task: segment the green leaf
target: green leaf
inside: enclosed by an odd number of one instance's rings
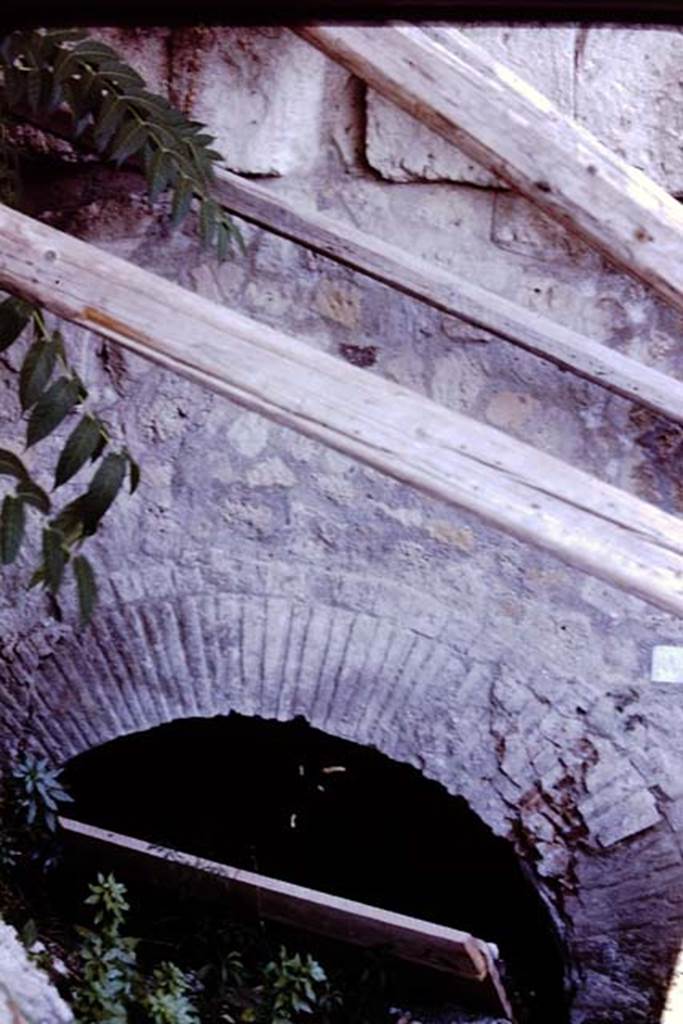
[[[143,147],[147,139],[147,133],[144,127],[136,121],[132,121],[123,124],[120,128],[112,145],[110,157],[120,165],[123,161]]]
[[[36,403],[47,385],[54,369],[57,355],[57,349],[54,343],[50,341],[38,340],[33,343],[27,353],[20,371],[19,388],[21,407],[25,411]]]
[[[71,42],[84,39],[86,35],[85,31],[80,29],[64,29],[54,30],[50,29],[46,34],[46,38],[53,46],[60,46],[65,42]]]
[[[42,77],[39,69],[35,68],[24,72],[27,76],[26,92],[28,104],[33,114],[35,114],[38,108],[42,89]]]
[[[55,595],[48,591],[47,597],[49,610],[51,615],[57,622],[61,623],[63,620],[63,615],[61,607]]]
[[[68,438],[58,460],[55,476],[55,487],[59,487],[66,482],[79,471],[82,466],[91,458],[101,442],[101,425],[92,415],[86,414],[79,422]]]
[[[103,102],[101,110],[96,120],[94,135],[96,145],[101,150],[105,149],[113,135],[118,129],[120,123],[126,112],[126,108],[118,94],[112,91]]]
[[[9,297],[0,304],[0,352],[4,351],[10,347],[22,332],[30,320],[33,310],[31,305],[20,299]]]
[[[61,84],[64,80],[75,72],[75,64],[71,50],[66,48],[60,48],[60,52],[55,59],[53,67],[53,73],[56,81]]]
[[[67,545],[73,544],[83,536],[83,513],[82,508],[85,496],[83,495],[66,505],[63,510],[59,513],[51,523],[52,528],[59,531],[64,537]]]
[[[93,452],[90,459],[91,463],[95,462],[101,455],[109,442],[109,438],[102,426],[100,428],[100,436],[98,443]]]
[[[25,503],[34,507],[40,511],[45,515],[49,515],[51,508],[51,503],[49,498],[45,491],[36,484],[31,479],[27,479],[17,484],[16,493]]]
[[[73,559],[73,570],[76,581],[81,621],[84,626],[91,618],[97,599],[97,590],[94,572],[90,563],[84,556],[80,555]]]
[[[93,478],[87,492],[78,500],[86,537],[96,531],[100,521],[116,497],[124,481],[128,464],[128,457],[120,453],[110,453],[103,460]]]
[[[218,225],[216,242],[217,254],[219,261],[223,262],[230,253],[232,244],[231,232],[227,225],[221,221]]]
[[[28,585],[28,589],[31,589],[40,584],[44,584],[45,580],[45,571],[43,567],[35,570],[30,579]]]
[[[154,203],[165,190],[168,186],[173,170],[172,162],[167,152],[162,149],[157,149],[150,162],[147,174],[150,203]]]
[[[24,533],[25,515],[23,501],[19,498],[9,495],[4,499],[0,516],[0,561],[4,564],[9,564],[14,561],[19,551]]]
[[[42,549],[46,588],[53,594],[57,593],[61,584],[64,568],[69,558],[69,554],[65,547],[65,539],[61,531],[48,527],[43,530],[43,538]]]
[[[80,384],[78,380],[72,378],[60,377],[44,393],[33,408],[29,420],[27,432],[27,446],[30,447],[50,434],[64,419],[79,400]]]
[[[199,219],[199,226],[202,245],[208,247],[212,244],[217,227],[216,220],[218,212],[218,206],[216,202],[210,199],[204,199],[201,204]]]
[[[129,483],[130,495],[134,494],[138,487],[140,482],[141,476],[140,465],[128,455],[129,469]]]
[[[26,921],[21,930],[20,935],[22,943],[26,949],[30,949],[38,939],[38,929],[35,920],[32,918]]]
[[[189,211],[193,196],[193,182],[185,176],[182,176],[176,186],[173,200],[171,218],[171,222],[173,226],[178,226],[186,216]]]
[[[29,478],[28,473],[21,460],[13,453],[6,449],[0,449],[0,475],[7,475],[12,476],[21,481]]]

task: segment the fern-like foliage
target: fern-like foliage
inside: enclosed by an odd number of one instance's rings
[[[44,120],[59,110],[71,114],[73,135],[119,166],[133,157],[144,167],[151,203],[167,190],[172,192],[171,221],[180,225],[196,199],[200,238],[223,260],[240,236],[228,213],[211,197],[215,164],[222,158],[211,146],[213,139],[200,123],[190,120],[146,87],[144,79],[109,46],[76,29],[56,30],[17,30],[0,38],[0,202],[20,207],[21,171],[6,128],[10,120]],[[127,479],[132,494],[138,486],[141,471],[126,449],[110,449],[111,437],[104,421],[85,404],[89,392],[69,362],[60,331],[48,329],[41,308],[19,297],[8,296],[0,305],[0,353],[29,337],[19,375],[19,398],[26,425],[25,447],[29,449],[79,415],[63,444],[55,468],[52,492],[92,464],[99,463],[83,492],[59,510],[53,507],[54,497],[32,477],[24,459],[8,448],[0,447],[0,484],[5,495],[0,505],[0,565],[12,564],[20,554],[31,515],[41,517],[41,558],[28,586],[40,585],[47,594],[53,615],[62,616],[57,596],[69,569],[76,589],[82,622],[90,620],[98,593],[94,569],[79,548],[96,531]]]
[[[85,539],[96,532],[104,515],[113,502],[128,476],[131,494],[139,483],[139,468],[126,450],[106,451],[111,439],[107,427],[96,413],[85,408],[88,391],[68,360],[60,330],[48,330],[41,309],[19,298],[7,297],[0,305],[0,352],[6,351],[17,341],[29,338],[19,374],[19,398],[26,421],[26,449],[33,447],[61,427],[68,418],[79,412],[79,419],[67,437],[58,459],[54,475],[53,491],[67,482],[88,464],[101,460],[85,491],[58,511],[53,508],[53,498],[36,482],[23,459],[9,449],[0,447],[0,479],[9,484],[0,508],[0,564],[9,565],[17,559],[25,539],[28,515],[37,515],[42,521],[41,560],[28,585],[41,585],[48,595],[51,609],[58,619],[62,616],[57,597],[68,565],[71,569],[83,623],[88,621],[95,607],[97,591],[93,567],[85,556],[77,552]]]
[[[167,189],[173,190],[172,224],[181,224],[196,197],[199,204],[199,229],[203,244],[215,247],[220,259],[227,257],[232,242],[241,240],[230,215],[211,197],[215,166],[223,157],[210,146],[214,140],[201,123],[188,119],[163,98],[147,90],[143,78],[106,43],[89,38],[80,30],[35,30],[15,30],[0,41],[0,66],[6,110],[19,115],[49,114],[63,107],[71,113],[75,138],[87,133],[88,141],[104,157],[119,165],[132,157],[142,161],[152,203]]]

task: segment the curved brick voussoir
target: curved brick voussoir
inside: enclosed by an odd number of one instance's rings
[[[682,855],[659,801],[666,797],[645,783],[647,765],[641,756],[630,756],[623,731],[594,728],[605,713],[605,693],[596,687],[569,681],[554,702],[534,677],[477,657],[451,641],[452,615],[436,600],[406,587],[287,564],[231,562],[215,572],[176,569],[162,563],[152,571],[115,575],[103,588],[101,607],[92,625],[81,633],[64,629],[16,638],[0,660],[0,737],[5,752],[24,734],[58,764],[95,745],[176,719],[236,712],[284,721],[302,715],[316,729],[379,749],[393,759],[410,763],[463,798],[494,832],[511,840],[530,867],[567,940],[581,990],[606,993],[605,972],[618,977],[619,998],[603,996],[614,1014],[618,1003],[633,1008],[644,957],[632,935],[640,928],[647,936],[649,964],[657,960],[664,975],[671,965],[677,932],[661,928],[662,920],[681,916]],[[585,1021],[582,997],[577,1002],[575,1021]],[[638,991],[638,999],[652,1013],[652,1000]]]

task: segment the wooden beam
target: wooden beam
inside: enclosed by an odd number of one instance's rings
[[[290,336],[205,299],[144,270],[12,210],[0,206],[0,286],[42,303],[56,314],[92,330],[247,407],[446,502],[465,508],[520,538],[548,549],[572,564],[674,612],[683,613],[683,521],[503,433],[443,407],[418,394],[344,362]]]
[[[290,200],[274,196],[266,187],[227,172],[219,172],[216,198],[229,209],[243,218],[382,282],[437,309],[495,334],[536,355],[642,405],[676,422],[683,423],[683,382],[563,326],[411,254],[407,251],[316,211],[306,210]]]
[[[631,274],[644,281],[679,310],[683,312],[683,207],[661,187],[613,153],[585,129],[559,111],[548,99],[456,29],[431,29],[429,34],[415,26],[397,24],[366,26],[314,24],[298,28],[299,34],[484,166],[508,182],[570,230],[575,232]]]
[[[118,854],[125,863],[154,876],[156,882],[183,880],[209,895],[227,897],[261,917],[303,930],[368,948],[384,948],[397,958],[446,973],[464,980],[477,988],[479,999],[490,1010],[511,1019],[512,1013],[489,945],[466,932],[255,873],[62,817],[58,821],[73,845],[105,850],[108,857]]]

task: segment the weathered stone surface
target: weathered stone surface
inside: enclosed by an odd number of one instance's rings
[[[681,899],[683,692],[649,682],[652,646],[683,644],[683,623],[414,491],[106,345],[81,330],[68,330],[69,347],[99,409],[144,465],[140,495],[119,500],[90,550],[99,573],[102,606],[91,631],[77,633],[70,593],[64,592],[65,624],[52,624],[37,592],[23,589],[33,559],[4,570],[0,592],[0,737],[14,741],[29,720],[29,681],[36,682],[35,743],[58,761],[109,738],[178,717],[230,710],[285,719],[301,713],[321,729],[376,746],[390,757],[408,761],[465,799],[496,833],[514,842],[569,935],[570,954],[584,972],[571,1021],[652,1022],[661,990],[660,976],[674,960],[683,910]],[[174,234],[135,196],[140,180],[88,168],[42,185],[34,208],[47,219],[332,353],[373,360],[369,369],[478,419],[492,421],[543,449],[669,508],[683,508],[677,431],[613,396],[478,330],[256,229],[245,228],[246,252],[221,265],[198,248],[191,223]],[[274,192],[317,207],[675,374],[683,372],[681,321],[511,194],[428,183],[387,184],[354,157],[361,111],[358,85],[336,75],[335,113],[314,161],[270,183]],[[21,451],[16,381],[21,349],[6,352],[0,372],[0,439]],[[54,440],[29,451],[31,466],[50,488],[49,464],[67,424]],[[292,57],[283,36],[254,34],[253,47],[282,46],[283,61]],[[201,29],[196,38],[198,63],[205,42],[220,57],[219,36]],[[192,56],[192,30],[174,43],[179,64]],[[177,80],[188,85],[189,66]]]
[[[561,110],[581,122],[606,145],[675,194],[683,190],[683,156],[679,142],[683,129],[683,89],[678,71],[683,57],[683,36],[676,28],[552,27],[480,27],[466,27],[463,31],[556,103]],[[438,136],[371,90],[367,98],[367,158],[372,167],[389,181],[450,181],[486,186],[500,185],[500,181]]]
[[[50,983],[45,973],[31,962],[14,929],[0,920],[0,1021],[4,1024],[70,1024],[73,1020],[72,1012]]]
[[[164,96],[168,95],[172,33],[170,29],[158,28],[152,31],[143,27],[109,27],[99,26],[91,30],[93,35],[107,43],[123,56],[128,63],[143,77],[149,89]]]
[[[683,36],[677,28],[626,27],[610,28],[593,26],[579,31],[577,47],[576,117],[610,148],[674,193],[683,192],[683,154],[680,144],[683,127],[683,86],[679,72],[683,58]]]
[[[321,54],[287,30],[273,27],[254,29],[228,28],[192,28],[175,31],[173,38],[172,98],[194,118],[209,125],[216,138],[216,147],[225,157],[225,164],[234,171],[261,175],[279,175],[309,168],[315,161],[319,150],[325,63]]]
[[[498,179],[453,146],[370,89],[367,98],[367,158],[371,166],[386,179],[392,181],[450,181],[480,185],[500,185]],[[573,62],[576,29],[561,27],[494,26],[464,26],[463,31],[492,56],[506,64],[553,100],[565,112],[571,115],[574,105],[574,77]]]

